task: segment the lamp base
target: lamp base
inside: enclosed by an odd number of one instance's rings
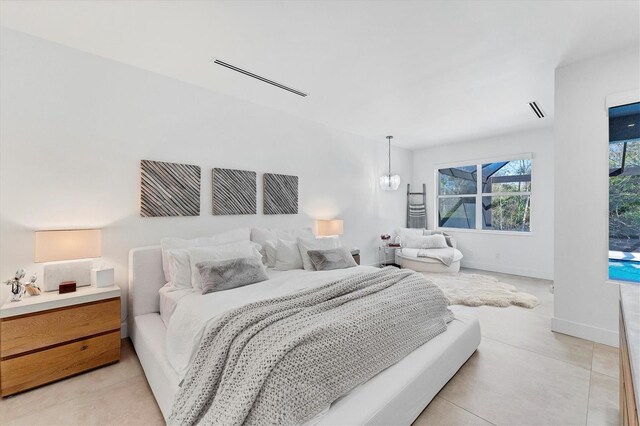
[[[64,262],[48,263],[44,265],[43,278],[43,291],[58,291],[58,286],[65,281],[75,281],[78,287],[91,285],[91,272],[93,260],[79,260],[77,261],[68,261]]]

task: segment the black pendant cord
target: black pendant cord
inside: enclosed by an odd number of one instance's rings
[[[393,136],[387,136],[388,142],[388,171],[389,183],[390,185],[391,169],[391,157],[390,144],[392,137]]]
[[[390,143],[390,139],[388,139],[388,175],[390,179],[391,173],[391,160]]]

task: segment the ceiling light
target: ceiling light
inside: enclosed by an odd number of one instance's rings
[[[300,96],[304,97],[308,96],[308,94],[274,81],[258,75],[249,71],[243,69],[217,59],[214,59],[214,63],[243,74],[256,79],[272,85]]]
[[[391,175],[391,153],[390,146],[391,140],[394,136],[387,136],[388,142],[388,174],[380,177],[380,185],[383,190],[388,191],[393,191],[397,190],[400,184],[400,176],[396,174],[397,175]]]

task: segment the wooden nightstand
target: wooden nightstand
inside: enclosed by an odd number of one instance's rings
[[[0,395],[4,397],[92,369],[120,361],[120,289],[116,286],[101,288],[87,286],[78,288],[76,292],[64,294],[49,292],[36,296],[25,296],[21,302],[6,302],[0,309]]]
[[[360,265],[360,250],[356,248],[352,248],[350,251],[353,258],[357,265]]]

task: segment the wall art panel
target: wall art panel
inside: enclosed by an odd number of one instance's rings
[[[264,173],[264,190],[263,213],[271,215],[274,214],[298,214],[298,176]]]
[[[251,171],[217,168],[212,169],[212,208],[213,215],[236,215],[257,214],[257,206],[256,173]]]
[[[142,217],[183,216],[198,216],[200,212],[200,193],[201,171],[200,166],[145,160],[141,160],[141,196],[140,213]]]

